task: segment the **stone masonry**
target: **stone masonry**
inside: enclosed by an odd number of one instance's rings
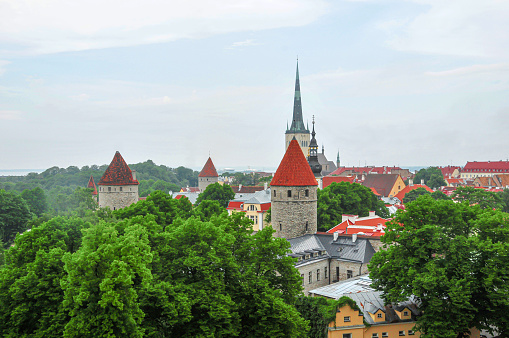
[[[108,207],[112,210],[120,209],[128,206],[134,203],[138,202],[139,197],[138,190],[138,185],[115,186],[99,186],[99,207]]]
[[[274,236],[290,239],[307,234],[314,234],[317,230],[317,186],[272,186],[271,213],[271,224],[276,231]]]

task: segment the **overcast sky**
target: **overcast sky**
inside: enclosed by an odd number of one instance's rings
[[[129,164],[151,159],[158,164],[201,168],[210,154],[217,168],[238,167],[261,169],[276,168],[284,153],[284,132],[292,114],[296,59],[298,54],[304,120],[310,123],[315,114],[318,144],[324,145],[327,158],[335,160],[338,149],[344,165],[386,165],[417,166],[463,164],[470,160],[507,160],[509,153],[509,0],[375,0],[371,1],[313,0],[122,0],[0,0],[0,169],[62,167],[109,163],[118,149]]]

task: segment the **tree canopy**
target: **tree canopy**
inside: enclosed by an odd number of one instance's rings
[[[369,265],[370,276],[373,280],[373,286],[384,292],[384,297],[387,302],[397,302],[405,300],[414,295],[421,303],[422,315],[418,317],[416,328],[426,337],[466,337],[469,329],[474,327],[490,330],[497,327],[502,336],[509,336],[509,258],[509,218],[507,214],[497,210],[483,209],[478,206],[470,206],[468,202],[461,203],[445,200],[435,200],[429,196],[422,196],[408,204],[405,212],[399,211],[394,220],[386,223],[387,230],[381,241],[387,246],[374,255]]]
[[[219,202],[222,207],[226,208],[230,200],[234,199],[235,194],[230,186],[226,184],[222,185],[218,183],[214,183],[209,185],[198,197],[196,203],[198,205],[205,200],[214,200]]]
[[[32,215],[27,204],[23,198],[12,192],[7,192],[3,190],[0,190],[0,241],[6,246],[10,245],[14,240],[17,233],[20,233],[26,230],[26,224],[32,217]]]
[[[467,201],[471,204],[475,204],[480,206],[482,208],[500,209],[500,210],[504,209],[504,203],[500,194],[482,189],[477,189],[473,187],[458,187],[453,193],[451,197],[455,200],[460,201]]]
[[[430,167],[421,169],[417,172],[414,178],[414,183],[420,184],[423,179],[425,184],[432,189],[447,185],[442,174],[441,170],[436,167]]]
[[[368,216],[370,211],[375,211],[378,216],[383,217],[388,217],[389,213],[383,202],[376,197],[370,189],[362,185],[356,183],[340,182],[335,182],[322,190],[318,190],[317,213],[319,231],[326,231],[340,223],[342,219],[342,214],[355,214],[361,216]]]

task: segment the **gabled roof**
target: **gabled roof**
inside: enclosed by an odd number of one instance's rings
[[[87,188],[92,188],[93,190],[92,195],[96,195],[98,194],[96,186],[92,175],[91,175],[88,183]]]
[[[497,161],[479,162],[476,161],[472,162],[468,162],[463,169],[462,172],[490,172],[505,173],[509,173],[509,161]]]
[[[115,154],[113,159],[98,183],[98,185],[137,185],[140,183],[138,181],[133,179],[133,176],[131,170],[119,152],[117,151]]]
[[[314,186],[318,185],[313,173],[297,141],[294,138],[290,143],[282,160],[271,182],[271,186]]]
[[[409,185],[407,186],[397,194],[396,193],[395,198],[397,198],[401,201],[403,201],[403,199],[407,193],[411,191],[419,188],[423,188],[427,190],[428,192],[433,193],[433,190],[427,186],[425,185],[417,184],[415,184],[411,186]]]
[[[218,174],[212,161],[210,157],[209,157],[203,168],[199,174],[198,176],[201,177],[218,177]]]
[[[354,181],[354,177],[352,176],[331,176],[329,175],[322,178],[323,189],[330,185],[334,182],[338,183],[340,182],[344,182],[353,183]]]
[[[231,186],[231,187],[235,194],[236,193],[253,193],[264,190],[264,187],[262,186],[246,186],[240,185],[242,186]]]
[[[364,181],[363,185],[370,188],[375,188],[377,192],[383,196],[388,196],[395,184],[400,174],[369,174]]]
[[[438,169],[440,169],[444,178],[448,177],[452,175],[457,168],[458,172],[461,168],[458,166],[449,166],[451,165],[444,167],[438,167]]]

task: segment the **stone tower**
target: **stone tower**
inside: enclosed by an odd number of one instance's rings
[[[307,234],[314,234],[317,230],[317,181],[299,145],[298,141],[294,139],[290,143],[282,160],[271,182],[271,224],[276,231],[274,236],[290,239]]]
[[[289,129],[287,125],[287,129],[285,135],[285,145],[286,149],[287,149],[291,141],[295,138],[300,146],[306,158],[309,154],[310,133],[309,129],[305,127],[303,120],[302,107],[301,101],[300,86],[298,64],[298,60],[297,62],[296,79],[295,86],[294,103],[292,123]]]
[[[97,197],[98,193],[96,185],[92,175],[91,175],[88,183],[87,188],[89,188],[93,189],[92,194],[92,196],[95,202],[97,202]]]
[[[203,192],[207,187],[208,185],[213,184],[218,182],[218,175],[214,165],[210,157],[209,157],[206,163],[200,173],[198,177],[198,186],[199,190]]]
[[[136,175],[131,170],[118,151],[117,151],[113,159],[98,183],[99,187],[99,207],[108,207],[112,210],[121,209],[139,201],[138,187],[139,183],[136,179]]]

